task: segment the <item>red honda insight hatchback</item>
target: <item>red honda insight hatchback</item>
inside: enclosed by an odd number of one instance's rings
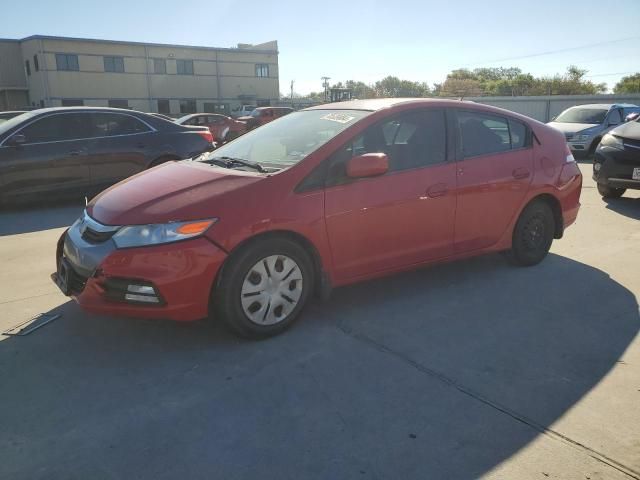
[[[65,294],[72,296],[87,311],[135,317],[189,321],[211,316],[222,318],[232,329],[243,336],[264,337],[281,332],[293,323],[314,292],[326,295],[331,288],[444,261],[505,250],[516,264],[527,266],[539,263],[547,254],[554,238],[561,238],[565,228],[577,219],[582,177],[561,133],[529,118],[497,108],[464,101],[415,99],[377,99],[323,105],[296,112],[263,126],[210,153],[189,160],[166,163],[121,182],[92,199],[82,216],[60,238],[57,250],[57,271],[52,277]]]

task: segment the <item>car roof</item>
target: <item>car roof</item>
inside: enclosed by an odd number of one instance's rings
[[[475,104],[475,102],[457,100],[442,98],[378,98],[374,99],[354,100],[333,103],[323,104],[310,107],[304,110],[344,109],[357,110],[375,111],[395,106],[401,104],[427,105],[435,103],[441,104],[449,104],[458,106],[462,103],[468,103]]]
[[[40,114],[60,112],[87,111],[87,112],[96,111],[100,111],[118,113],[138,114],[143,115],[150,115],[146,113],[134,110],[118,108],[109,107],[89,106],[69,106],[67,107],[51,107],[39,109],[32,110],[28,113]]]
[[[584,104],[576,105],[568,108],[580,108],[578,107],[596,108],[609,109],[615,107],[636,107],[638,106],[634,104],[616,103],[612,103],[608,104],[602,103],[596,103],[592,104]]]

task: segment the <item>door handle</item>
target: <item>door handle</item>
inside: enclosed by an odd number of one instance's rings
[[[528,169],[524,168],[518,168],[513,170],[512,175],[514,179],[525,179],[529,177],[530,176],[530,172]]]
[[[428,197],[433,198],[440,197],[446,195],[448,191],[447,185],[443,183],[438,183],[440,184],[435,184],[429,187],[426,192]]]
[[[84,153],[84,151],[80,150],[71,150],[73,151],[69,151],[68,154],[70,156],[78,156]]]

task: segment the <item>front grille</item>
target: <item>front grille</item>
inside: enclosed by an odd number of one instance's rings
[[[114,235],[115,231],[105,231],[101,232],[94,230],[87,226],[82,234],[82,239],[88,242],[93,244],[100,243],[104,242],[108,240]]]
[[[81,293],[84,289],[88,278],[81,275],[76,272],[73,268],[68,268],[68,284],[70,292],[77,294]]]

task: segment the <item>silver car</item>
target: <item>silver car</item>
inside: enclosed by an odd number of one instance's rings
[[[600,142],[603,135],[623,122],[628,115],[640,110],[637,105],[629,104],[588,104],[571,107],[565,110],[552,121],[547,124],[563,132],[574,157],[582,157],[592,154]]]

